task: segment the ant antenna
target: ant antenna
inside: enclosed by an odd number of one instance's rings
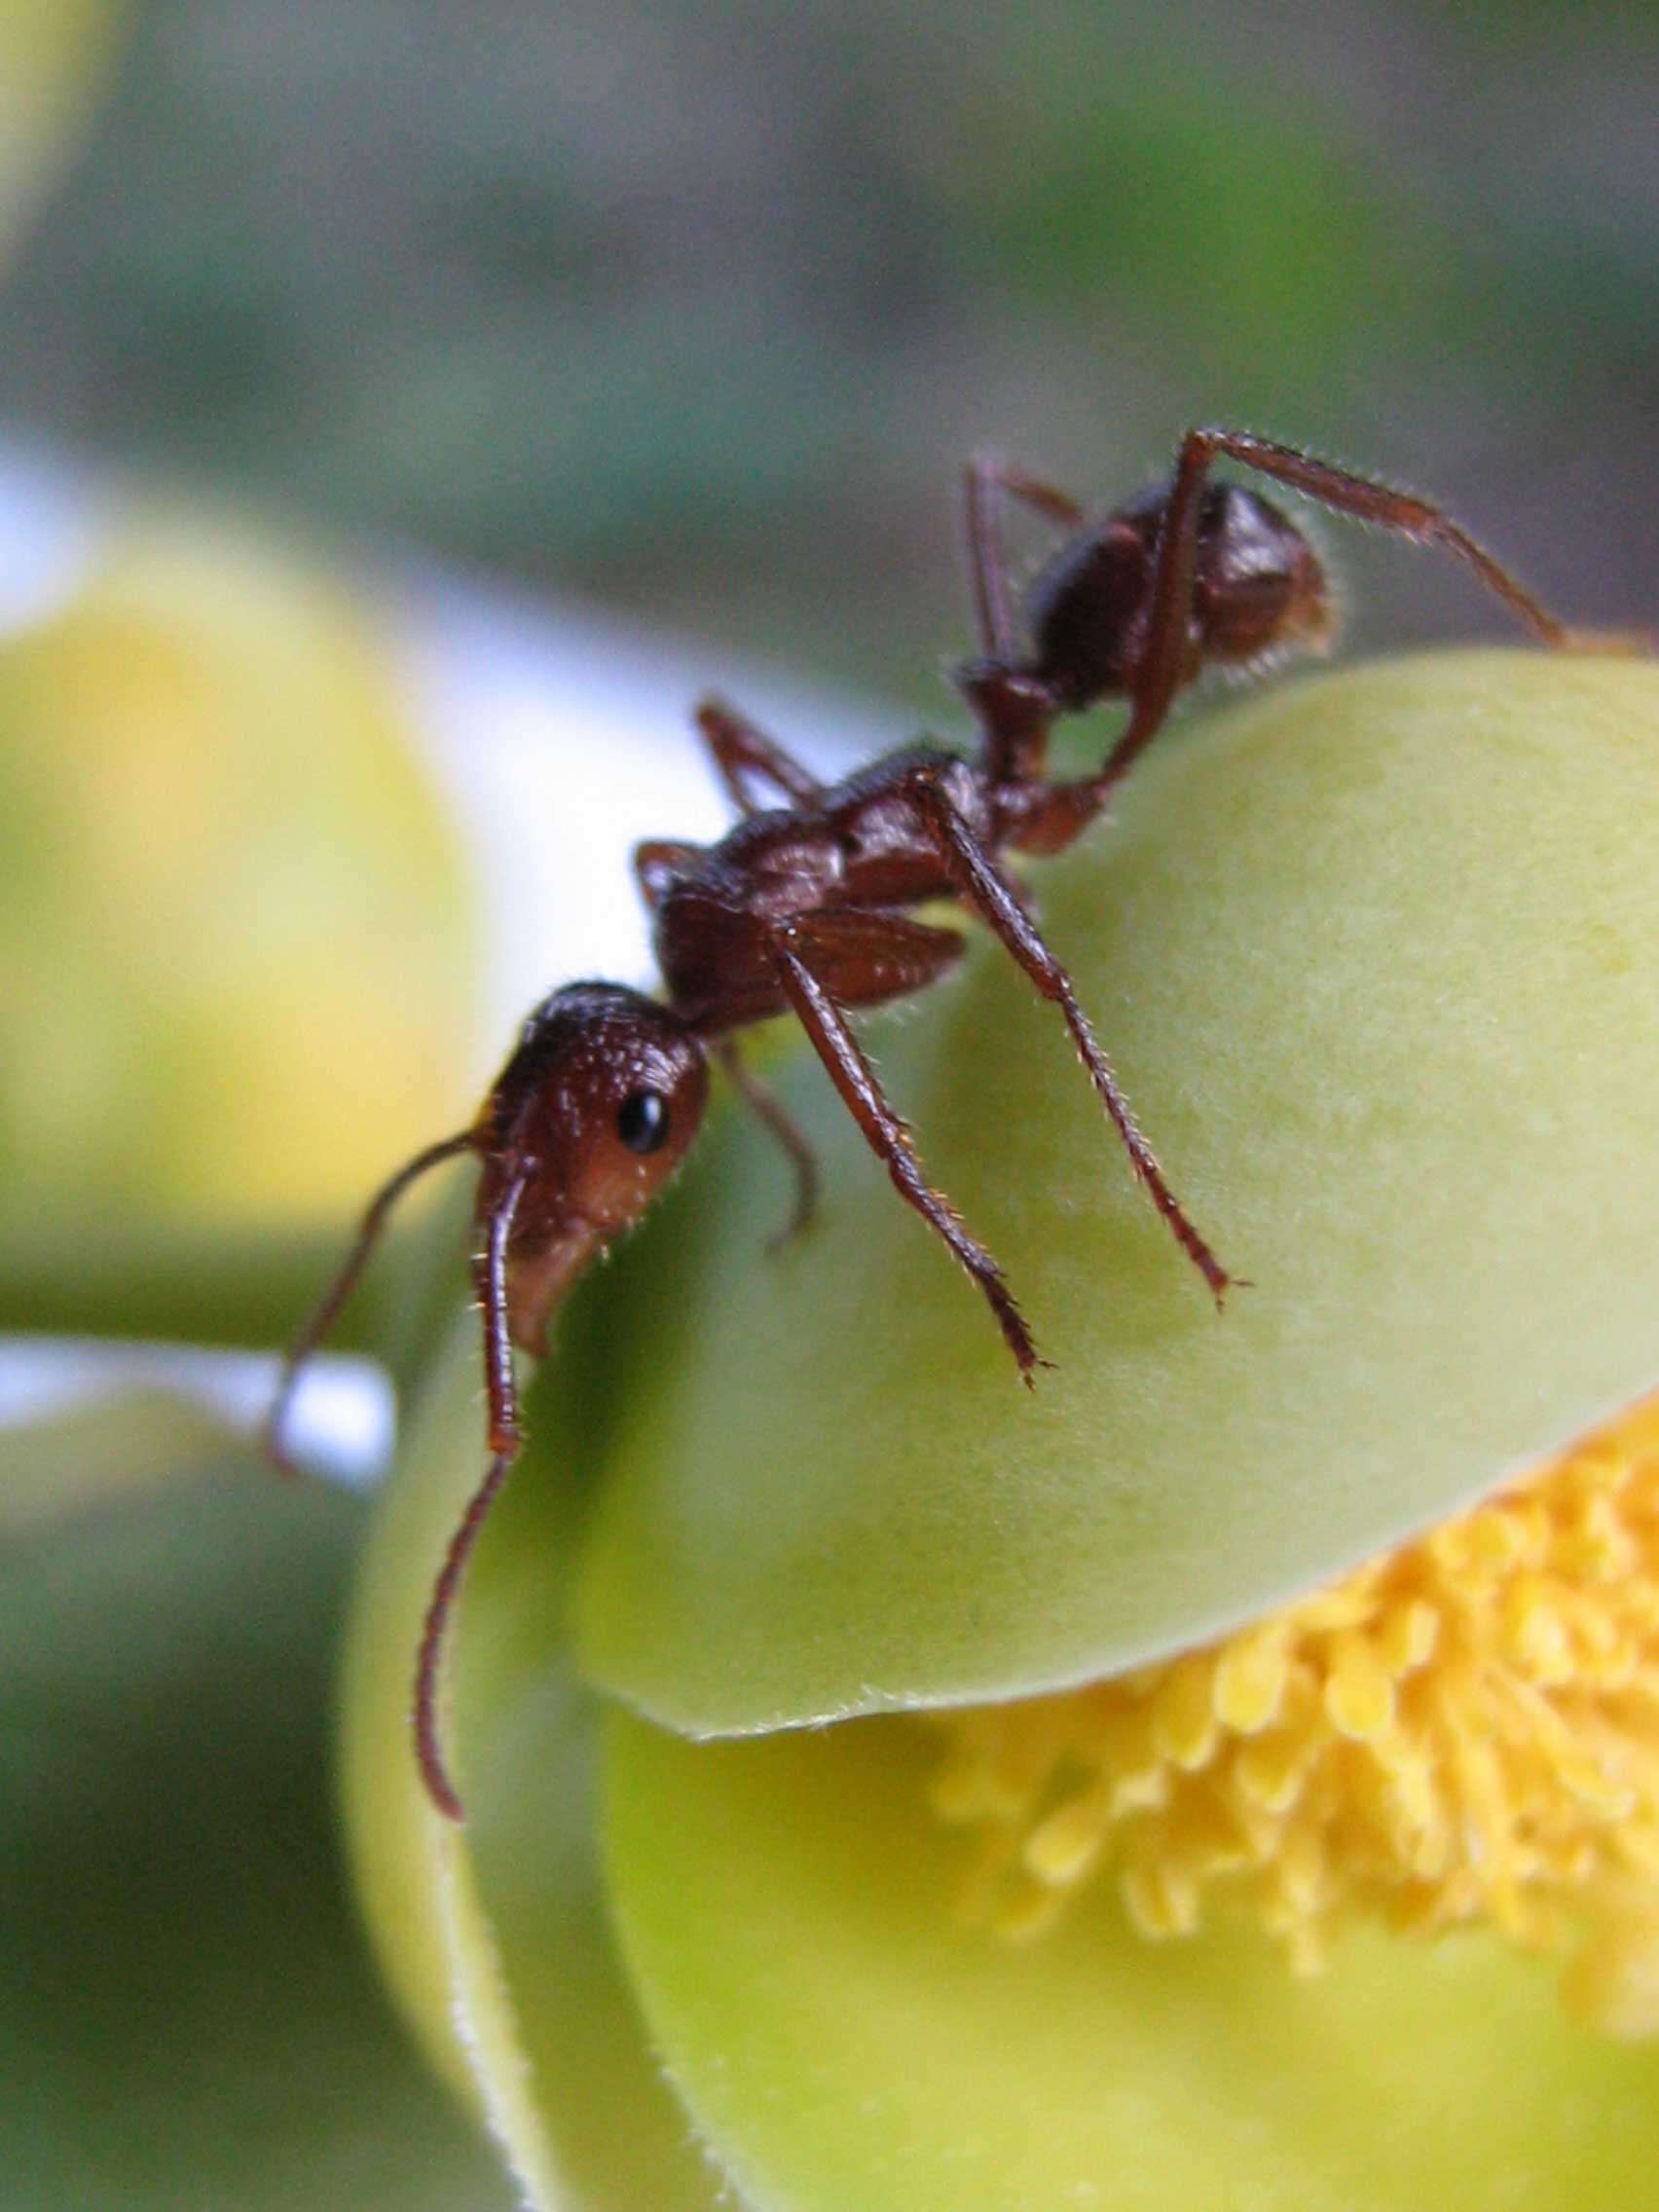
[[[448,1771],[440,1740],[438,1709],[439,1677],[449,1620],[469,1559],[497,1495],[517,1456],[516,1451],[496,1455],[468,1502],[449,1543],[424,1617],[416,1669],[413,1716],[417,1759],[426,1791],[436,1809],[454,1823],[464,1821],[464,1808]]]
[[[402,1166],[376,1195],[363,1215],[356,1236],[342,1267],[288,1351],[263,1431],[263,1446],[269,1458],[286,1476],[296,1472],[282,1434],[301,1375],[351,1294],[399,1197],[429,1169],[475,1146],[475,1134],[470,1128],[429,1146]]]

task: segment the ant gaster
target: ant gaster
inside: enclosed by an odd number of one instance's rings
[[[1283,513],[1252,491],[1208,480],[1218,456],[1245,464],[1336,511],[1447,550],[1469,567],[1547,645],[1567,644],[1565,629],[1452,520],[1430,504],[1252,435],[1196,428],[1183,439],[1171,479],[1096,520],[1066,493],[991,456],[967,468],[967,525],[981,653],[956,673],[980,730],[971,757],[915,744],[824,786],[734,709],[711,699],[695,715],[718,775],[743,819],[714,846],[649,841],[633,858],[666,994],[661,1002],[615,984],[583,981],[558,990],[533,1013],[473,1124],[418,1154],[374,1198],[344,1266],[289,1354],[268,1426],[271,1451],[283,1464],[282,1426],[300,1371],[351,1291],[396,1198],[428,1168],[466,1152],[480,1160],[472,1269],[483,1316],[490,1464],[451,1539],[430,1598],[417,1658],[412,1714],[420,1771],[438,1809],[462,1817],[441,1748],[437,1702],[446,1631],[468,1556],[521,1445],[512,1350],[542,1354],[551,1311],[585,1264],[638,1219],[682,1163],[704,1116],[710,1053],[792,1160],[796,1187],[791,1231],[805,1225],[816,1200],[816,1166],[807,1141],[740,1056],[735,1034],[756,1021],[793,1013],[899,1195],[939,1235],[981,1292],[1026,1382],[1040,1363],[1033,1337],[996,1261],[926,1177],[907,1127],[886,1097],[848,1015],[924,989],[960,959],[962,935],[912,917],[913,906],[951,899],[982,922],[1060,1015],[1139,1181],[1218,1306],[1234,1278],[1183,1209],[1138,1127],[1075,992],[1000,856],[1058,854],[1094,822],[1184,686],[1208,663],[1248,667],[1288,648],[1324,646],[1335,629],[1325,576],[1312,548]],[[1112,696],[1127,697],[1128,720],[1094,775],[1050,780],[1045,759],[1053,722]],[[1002,531],[1008,501],[1021,501],[1066,535],[1028,591],[1019,624]]]

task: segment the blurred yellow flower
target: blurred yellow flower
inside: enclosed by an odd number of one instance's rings
[[[0,1000],[7,1013],[0,1133],[9,1172],[7,1218],[46,1224],[114,1206],[129,1218],[275,1221],[350,1206],[382,1162],[456,1110],[464,1079],[471,976],[468,889],[459,846],[412,748],[407,710],[378,621],[341,579],[231,525],[158,511],[132,515],[101,545],[86,584],[50,619],[0,643]]]
[[[101,84],[129,12],[115,0],[11,0],[0,25],[5,47],[5,67],[0,72],[0,267],[5,254]]]

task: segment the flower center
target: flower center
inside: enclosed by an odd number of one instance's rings
[[[1068,1693],[928,1715],[948,1743],[931,1793],[939,1816],[979,1831],[966,1900],[972,1918],[1016,1936],[1041,1930],[1086,1881],[1110,1874],[1136,1928],[1152,1938],[1193,1934],[1212,1907],[1249,1910],[1284,1945],[1299,1972],[1318,1970],[1342,1927],[1366,1915],[1416,1937],[1485,1923],[1531,1950],[1577,1948],[1563,1983],[1570,2007],[1610,2033],[1659,2033],[1659,1397],[1599,1431],[1530,1478],[1309,1599],[1205,1647]]]

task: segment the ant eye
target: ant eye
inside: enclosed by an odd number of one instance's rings
[[[617,1114],[616,1128],[623,1144],[633,1153],[644,1156],[653,1153],[665,1142],[669,1132],[669,1104],[662,1092],[647,1089],[631,1093],[623,1102]]]

